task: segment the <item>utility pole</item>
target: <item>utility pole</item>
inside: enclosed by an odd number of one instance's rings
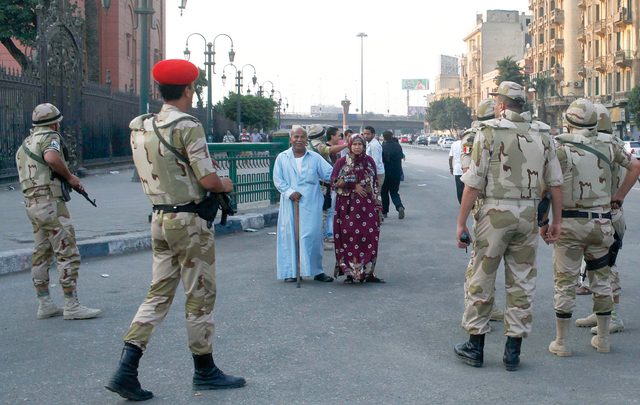
[[[368,35],[362,32],[356,35],[361,38],[361,114],[364,114],[363,99],[364,101],[363,92],[363,41],[364,37],[368,37]]]

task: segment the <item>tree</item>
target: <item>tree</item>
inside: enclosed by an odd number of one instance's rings
[[[202,96],[204,86],[207,87],[208,83],[205,70],[201,68],[198,68],[199,72],[199,76],[194,83],[194,90],[198,99],[197,105],[199,109],[204,106],[204,102]]]
[[[34,67],[33,63],[24,53],[19,47],[19,45],[30,47],[34,45],[37,34],[37,22],[36,7],[38,4],[38,0],[0,0],[0,43],[5,46],[9,53],[18,63],[23,71],[30,71]],[[78,10],[78,4],[74,2],[67,4],[73,14]],[[88,51],[92,50],[93,45],[92,41],[97,38],[90,34]],[[46,9],[52,0],[44,0]]]
[[[429,106],[426,111],[426,119],[434,129],[444,131],[449,130],[452,135],[461,129],[470,127],[471,121],[470,108],[465,105],[460,98],[454,97],[447,97],[447,98],[434,101]]]
[[[538,77],[531,80],[527,85],[528,88],[532,88],[537,92],[537,97],[540,101],[540,118],[543,122],[547,123],[547,114],[545,100],[554,82],[553,78],[547,77]]]
[[[277,120],[274,116],[277,105],[277,102],[269,98],[258,97],[251,95],[240,96],[241,108],[241,116],[244,127],[261,127],[266,130],[276,128],[278,124]],[[232,120],[237,120],[237,104],[238,94],[230,92],[229,94],[223,101],[216,104],[215,111],[223,115]]]
[[[640,86],[636,86],[630,91],[629,97],[628,108],[634,119],[634,123],[635,123],[637,127],[640,127]]]
[[[495,82],[498,85],[504,81],[511,81],[523,85],[525,81],[525,77],[522,70],[512,56],[508,56],[503,59],[498,61],[496,68],[499,72],[498,76],[496,77]]]

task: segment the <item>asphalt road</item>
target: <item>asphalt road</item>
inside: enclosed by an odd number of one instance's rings
[[[518,372],[507,372],[501,363],[504,343],[501,323],[492,323],[495,330],[486,339],[484,368],[472,368],[454,358],[453,344],[467,340],[468,334],[459,326],[463,309],[463,277],[469,255],[456,247],[454,237],[458,206],[445,152],[406,149],[405,180],[400,189],[407,215],[403,221],[392,215],[383,224],[377,274],[388,281],[383,285],[303,282],[302,288],[276,280],[276,245],[275,228],[216,238],[218,295],[215,311],[216,329],[213,355],[223,371],[247,378],[247,387],[228,391],[191,392],[192,365],[184,324],[184,295],[179,293],[163,325],[159,327],[141,361],[140,379],[144,388],[154,391],[153,404],[463,404],[630,404],[640,402],[640,352],[637,344],[640,329],[638,264],[640,190],[635,186],[626,202],[629,229],[619,261],[623,283],[621,311],[627,330],[611,337],[612,353],[599,355],[589,344],[591,336],[587,329],[571,328],[570,342],[575,356],[563,359],[549,353],[547,347],[555,337],[551,248],[540,245],[533,333],[523,344],[522,365]],[[151,251],[84,262],[78,287],[81,302],[103,310],[103,317],[88,321],[36,320],[37,303],[28,272],[0,277],[3,307],[0,325],[0,404],[121,404],[126,401],[102,388],[118,363],[124,335],[133,316],[147,293],[151,270]],[[590,296],[581,296],[573,319],[588,315],[591,304]],[[332,252],[325,252],[325,270],[331,273],[334,261]],[[499,279],[497,301],[504,306],[503,279]],[[62,303],[60,285],[51,288],[55,302]]]

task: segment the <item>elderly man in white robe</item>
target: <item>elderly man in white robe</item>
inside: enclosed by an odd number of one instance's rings
[[[292,147],[279,154],[275,162],[273,175],[274,183],[281,195],[278,223],[277,242],[277,277],[288,282],[296,282],[296,246],[294,210],[294,201],[298,201],[299,205],[300,247],[300,276],[313,277],[315,281],[332,282],[333,278],[324,273],[322,267],[323,246],[322,223],[322,210],[324,199],[320,187],[320,180],[329,182],[333,168],[321,155],[306,148],[307,140],[307,132],[302,128],[298,128],[291,132],[290,140]]]

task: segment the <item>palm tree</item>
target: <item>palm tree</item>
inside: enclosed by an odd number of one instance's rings
[[[554,82],[553,78],[547,77],[537,77],[528,82],[527,85],[528,88],[533,88],[537,94],[538,99],[540,100],[541,120],[547,124],[547,113],[546,108],[545,99],[552,86]]]

